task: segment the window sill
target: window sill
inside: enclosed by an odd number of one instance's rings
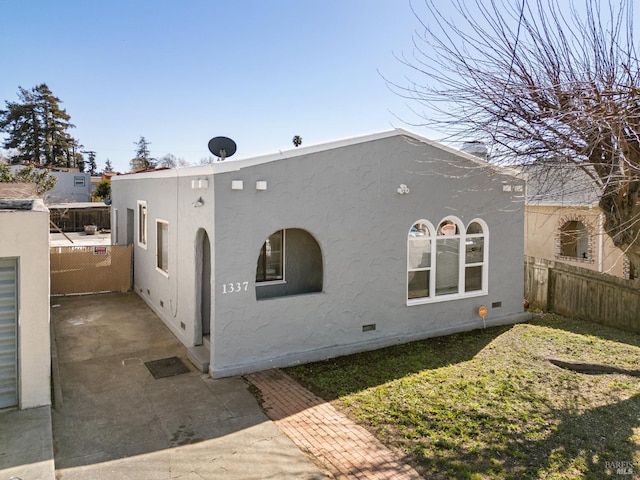
[[[157,267],[156,266],[155,270],[162,275],[167,278],[169,278],[169,274],[168,272],[161,269]]]
[[[461,294],[455,294],[445,295],[427,298],[408,299],[406,305],[411,306],[427,304],[458,300],[477,297],[484,296],[488,295],[488,292],[483,290]]]
[[[562,261],[567,261],[586,264],[594,264],[595,262],[594,258],[592,257],[585,258],[581,257],[574,257],[570,256],[556,255],[556,259]]]
[[[276,280],[272,281],[268,281],[260,282],[256,282],[256,287],[266,286],[277,285],[285,284],[288,283],[284,280]]]

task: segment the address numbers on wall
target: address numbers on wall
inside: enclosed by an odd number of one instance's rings
[[[249,281],[245,281],[243,282],[231,283],[227,283],[222,285],[222,294],[235,293],[239,293],[248,290]]]

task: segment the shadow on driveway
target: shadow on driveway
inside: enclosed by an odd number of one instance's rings
[[[56,405],[52,412],[56,473],[59,480],[99,478],[140,479],[196,478],[237,479],[318,479],[326,477],[263,413],[248,389],[248,384],[239,377],[215,380],[197,371],[187,360],[185,348],[136,294],[129,293],[52,298],[52,313],[57,359],[54,372]],[[175,356],[190,368],[190,372],[165,378],[154,379],[144,362]]]

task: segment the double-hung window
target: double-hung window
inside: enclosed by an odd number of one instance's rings
[[[477,222],[471,222],[467,228],[465,240],[465,269],[464,273],[465,285],[464,289],[465,293],[470,292],[474,292],[483,290],[485,271],[485,235],[484,230],[481,224]]]
[[[428,223],[423,221],[415,223],[409,232],[408,241],[408,300],[412,299],[427,298],[431,296],[431,273],[432,257],[431,253],[432,249],[432,229]]]

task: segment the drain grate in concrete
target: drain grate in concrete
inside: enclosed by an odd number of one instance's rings
[[[177,357],[170,357],[168,358],[145,362],[146,366],[155,379],[163,378],[177,375],[190,372],[189,368]]]

